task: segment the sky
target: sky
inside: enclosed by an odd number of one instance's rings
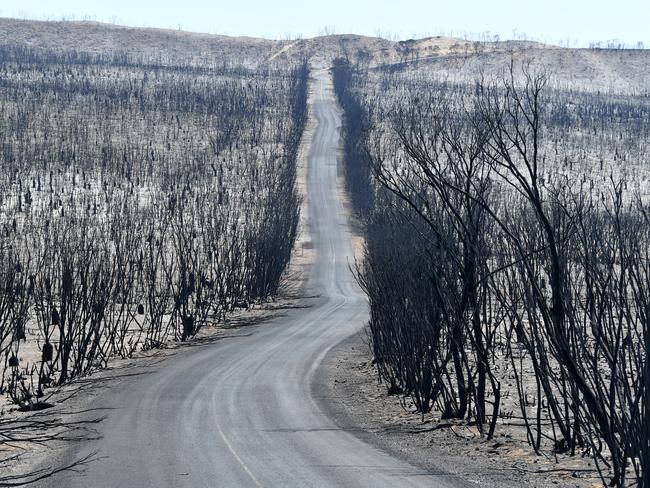
[[[525,38],[566,45],[586,46],[592,41],[620,40],[631,46],[642,40],[650,48],[650,0],[518,0],[392,0],[320,0],[148,0],[0,0],[0,16],[46,20],[93,20],[134,26],[170,28],[221,34],[274,38],[312,37],[326,33],[352,33],[404,39],[436,35],[451,35],[476,38],[486,31],[502,39]]]

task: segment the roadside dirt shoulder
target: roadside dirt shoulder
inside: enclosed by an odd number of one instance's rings
[[[321,366],[314,384],[314,396],[319,399],[322,408],[343,428],[397,457],[435,473],[445,473],[454,475],[482,487],[529,487],[542,488],[562,486],[581,488],[602,486],[595,478],[593,470],[557,465],[549,458],[528,456],[528,448],[512,441],[509,432],[500,432],[492,441],[485,441],[475,436],[470,427],[460,422],[441,421],[432,415],[412,414],[408,400],[403,407],[399,396],[388,396],[384,385],[378,383],[364,333],[360,333],[340,343],[330,351]],[[587,460],[579,460],[584,466]]]

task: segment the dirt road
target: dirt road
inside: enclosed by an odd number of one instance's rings
[[[98,426],[102,438],[71,445],[63,457],[70,460],[99,449],[101,459],[88,465],[84,473],[65,473],[48,480],[42,486],[96,487],[125,487],[346,486],[389,487],[412,486],[447,487],[465,486],[460,480],[441,474],[433,474],[400,460],[361,439],[353,429],[342,429],[325,414],[314,394],[315,371],[330,348],[359,330],[367,319],[367,304],[347,266],[353,255],[350,230],[341,198],[337,170],[340,118],[327,72],[317,72],[312,88],[312,105],[316,123],[310,150],[307,183],[309,230],[315,258],[307,273],[307,294],[313,296],[307,308],[294,309],[245,335],[194,348],[162,362],[153,372],[127,380],[94,399],[97,406],[108,408],[108,418]]]

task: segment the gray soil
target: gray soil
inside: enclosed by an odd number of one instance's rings
[[[314,397],[319,399],[321,407],[343,429],[353,432],[364,441],[375,445],[393,456],[434,473],[446,473],[484,487],[537,487],[541,488],[561,486],[574,487],[601,486],[585,460],[578,460],[583,466],[568,467],[554,463],[552,459],[532,456],[528,452],[529,448],[514,440],[508,432],[497,432],[495,439],[486,442],[475,435],[470,427],[459,422],[440,421],[432,415],[422,416],[413,412],[407,399],[403,405],[399,396],[389,396],[385,385],[380,384],[373,366],[365,334],[359,333],[345,340],[332,349],[324,359],[314,385]]]

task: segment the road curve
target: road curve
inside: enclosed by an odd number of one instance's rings
[[[84,473],[62,473],[41,486],[98,487],[284,487],[299,486],[390,487],[411,486],[456,487],[465,485],[455,478],[430,473],[393,457],[338,426],[320,408],[311,393],[316,369],[330,348],[360,329],[367,317],[367,305],[348,268],[348,260],[353,256],[349,229],[337,186],[337,154],[340,120],[327,72],[318,72],[313,85],[312,102],[317,125],[313,133],[307,177],[310,234],[316,256],[308,272],[307,285],[310,295],[317,296],[309,308],[291,310],[286,315],[254,329],[254,333],[190,349],[164,362],[152,372],[123,382],[95,401],[110,409],[107,419],[98,426],[102,439],[74,444],[64,456],[69,460],[99,449],[102,459],[88,465]]]

